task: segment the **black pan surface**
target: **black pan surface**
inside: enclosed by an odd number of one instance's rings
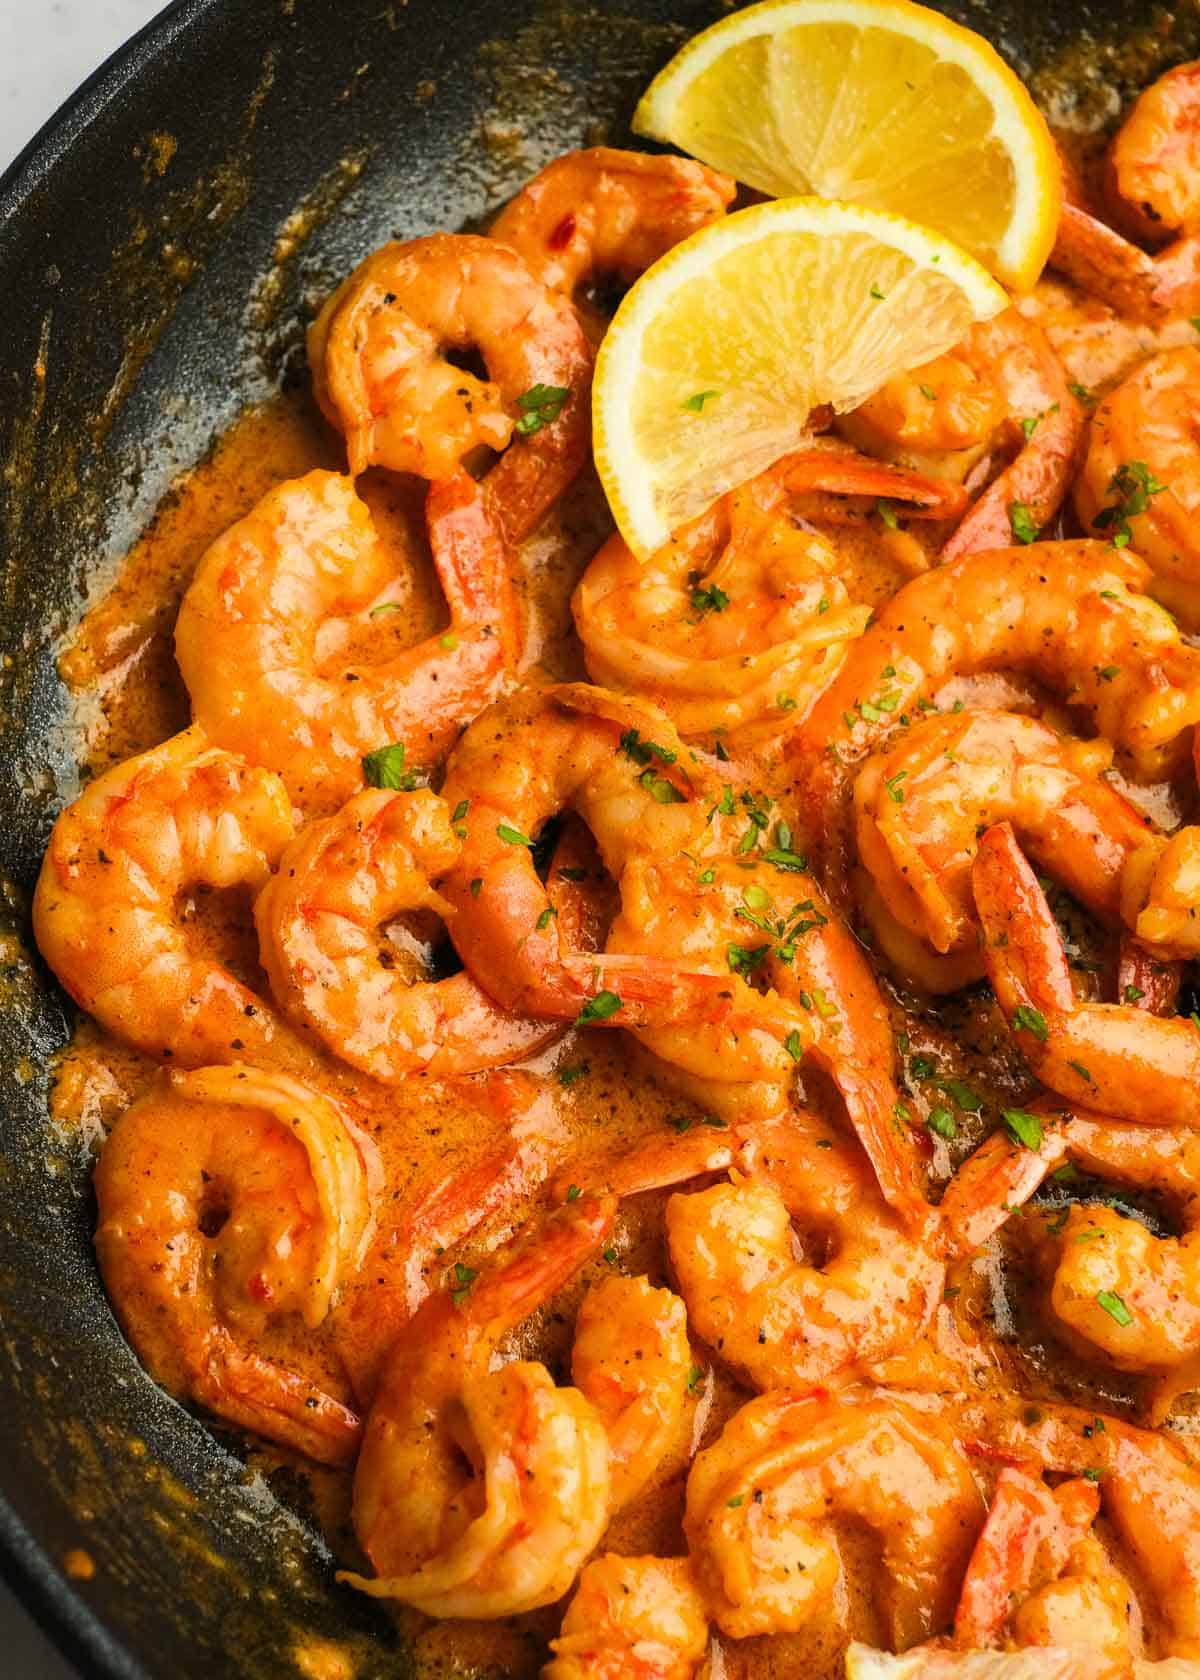
[[[294,1641],[318,1634],[350,1644],[357,1680],[403,1676],[410,1668],[384,1615],[335,1582],[318,1530],[275,1498],[234,1452],[149,1382],[118,1332],[92,1263],[87,1159],[46,1120],[53,1056],[71,1031],[70,1007],[29,950],[27,898],[54,815],[79,787],[74,738],[55,650],[181,469],[197,462],[237,411],[301,369],[303,327],[319,297],[374,244],[480,219],[555,152],[602,137],[621,144],[637,93],[686,36],[732,7],[705,0],[181,0],[85,85],[0,182],[0,1212],[0,1561],[22,1595],[85,1672],[119,1680],[252,1680],[295,1675]],[[1114,115],[1124,94],[1196,49],[1197,0],[1168,13],[1148,1],[964,0],[943,8],[988,34],[1068,121]],[[97,1565],[90,1583],[68,1581],[61,1559],[84,1546]],[[284,222],[299,210],[306,237],[284,257],[275,248]]]

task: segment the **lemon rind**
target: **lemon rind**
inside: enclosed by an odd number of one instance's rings
[[[1061,166],[1047,124],[1019,77],[983,37],[913,0],[765,0],[716,23],[692,38],[652,81],[636,108],[632,125],[635,132],[673,144],[672,119],[684,90],[730,48],[753,38],[811,24],[838,23],[897,30],[902,30],[969,74],[993,108],[993,133],[1003,142],[1014,167],[1014,197],[1009,226],[996,251],[996,273],[1016,290],[1027,290],[1035,282],[1052,247],[1061,207]]]

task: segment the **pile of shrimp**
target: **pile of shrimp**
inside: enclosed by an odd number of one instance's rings
[[[503,1624],[512,1636],[461,1661],[553,1680],[688,1680],[702,1672],[837,1674],[849,1643],[924,1655],[920,1674],[992,1673],[966,1656],[1038,1650],[1045,1674],[1124,1677],[1142,1663],[1200,1658],[1200,1464],[1194,1456],[1200,1341],[1200,824],[1200,337],[1200,63],[1173,69],[1140,96],[1107,152],[1077,172],[1048,280],[933,364],[911,370],[683,529],[644,564],[614,534],[560,590],[574,621],[554,655],[530,628],[530,537],[543,566],[590,471],[589,386],[609,295],[732,205],[735,183],[694,161],[596,148],[554,160],[479,234],[434,233],[372,252],[324,303],[307,336],[314,397],[346,460],[277,484],[202,554],[174,627],[190,726],[94,778],[55,823],[33,906],[39,948],[69,994],[139,1071],[95,1166],[98,1264],[130,1346],[155,1382],[285,1458],[352,1474],[353,1541],[338,1579],[397,1610],[418,1653],[436,1625]],[[445,627],[399,648],[386,621],[417,584],[362,493],[361,481],[418,484]],[[413,1134],[415,1093],[471,1143],[432,1171]],[[1082,323],[1102,321],[1123,353],[1090,381]],[[236,954],[203,924],[216,894],[240,927]]]

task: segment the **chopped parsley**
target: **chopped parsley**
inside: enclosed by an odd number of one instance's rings
[[[928,1129],[945,1140],[953,1140],[957,1133],[957,1123],[951,1110],[947,1107],[940,1105],[931,1110],[927,1119]]]
[[[462,1306],[470,1294],[471,1289],[479,1274],[476,1270],[462,1263],[455,1263],[452,1273],[454,1282],[456,1286],[452,1291],[452,1299],[455,1306]]]
[[[700,587],[695,587],[691,590],[690,601],[693,610],[702,615],[709,611],[722,612],[730,605],[730,596],[716,584]]]
[[[522,411],[515,428],[520,437],[528,437],[557,420],[570,394],[570,388],[553,386],[538,383],[517,398],[517,407]]]
[[[585,1076],[590,1072],[590,1064],[585,1060],[581,1062],[562,1066],[557,1071],[557,1076],[560,1084],[565,1087],[569,1087]]]
[[[1117,499],[1100,509],[1091,520],[1095,529],[1110,532],[1110,545],[1117,549],[1128,546],[1133,536],[1130,520],[1146,512],[1151,497],[1166,490],[1167,486],[1155,477],[1144,462],[1130,461],[1120,466],[1110,480],[1106,490]]]
[[[604,1021],[616,1014],[622,1007],[622,1000],[618,994],[609,990],[602,990],[586,1001],[576,1018],[576,1025],[583,1025],[595,1021]]]
[[[412,791],[419,785],[419,778],[416,772],[405,769],[405,748],[403,743],[392,743],[365,755],[361,760],[364,777],[370,787],[399,791]]]
[[[708,390],[694,393],[683,401],[682,405],[683,409],[690,412],[699,413],[703,411],[705,403],[709,400],[717,398],[721,393],[716,390]]]
[[[1039,526],[1031,509],[1027,504],[1014,500],[1008,504],[1008,513],[1010,528],[1015,539],[1021,544],[1032,544],[1038,540]]]
[[[1043,1128],[1038,1117],[1024,1110],[1014,1108],[1001,1110],[1001,1116],[1005,1129],[1012,1141],[1032,1151],[1036,1151],[1041,1147],[1043,1140]]]
[[[726,954],[728,966],[731,971],[743,976],[751,974],[766,958],[771,947],[767,944],[751,947],[746,947],[739,944],[732,943],[726,946]]]
[[[984,1106],[982,1098],[965,1082],[955,1079],[939,1081],[940,1088],[949,1095],[961,1111],[971,1113],[980,1112]]]
[[[795,873],[808,873],[808,860],[806,855],[797,853],[788,848],[777,846],[766,849],[762,854],[765,861],[780,871]]]
[[[1134,1316],[1121,1296],[1109,1290],[1100,1290],[1096,1296],[1096,1302],[1114,1321],[1119,1327],[1127,1327],[1132,1324]]]
[[[507,844],[532,847],[533,843],[530,839],[514,827],[504,823],[499,823],[496,828],[496,835]]]
[[[667,748],[652,740],[641,738],[639,730],[632,728],[622,732],[619,744],[621,752],[643,766],[649,766],[654,759],[665,765],[675,764],[678,755],[675,750]]]
[[[1021,1004],[1015,1010],[1012,1019],[1013,1031],[1023,1030],[1027,1031],[1042,1044],[1048,1040],[1048,1027],[1044,1015],[1032,1006]]]
[[[646,768],[638,778],[639,785],[648,792],[657,803],[663,804],[682,803],[686,802],[686,796],[667,778],[658,774],[651,768]]]

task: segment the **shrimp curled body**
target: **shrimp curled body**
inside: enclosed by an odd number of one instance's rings
[[[953,990],[984,975],[970,877],[980,834],[996,820],[1010,820],[1039,865],[1096,914],[1120,922],[1128,867],[1156,837],[1148,819],[1103,778],[1113,756],[1107,743],[1067,739],[1032,717],[968,708],[958,713],[931,716],[902,733],[893,746],[872,757],[857,774],[854,789],[856,854],[874,889],[861,894],[864,908],[885,950],[903,960],[905,933],[928,947],[917,978],[937,990]]]
[[[1143,593],[1151,574],[1132,553],[1090,541],[1039,543],[972,555],[910,581],[880,612],[875,623],[855,644],[840,672],[786,747],[799,774],[799,790],[814,833],[821,837],[831,886],[844,892],[847,863],[846,807],[856,765],[881,746],[896,724],[929,708],[950,678],[1011,667],[1036,676],[1089,716],[1098,735],[1114,743],[1136,776],[1153,779],[1180,767],[1189,745],[1186,733],[1200,718],[1200,652],[1185,643],[1170,617]]]
[[[211,744],[195,726],[96,778],[55,824],[34,897],[33,918],[38,947],[70,995],[118,1038],[151,1056],[167,1056],[178,1066],[200,1066],[248,1057],[263,1065],[277,1064],[290,1049],[288,1035],[266,1004],[220,963],[192,949],[179,902],[188,889],[259,888],[293,836],[292,809],[279,777]]]
[[[418,980],[404,970],[403,954],[377,931],[400,913],[442,907],[430,879],[449,870],[460,852],[448,806],[425,788],[403,793],[369,789],[357,795],[333,817],[309,825],[288,850],[254,906],[262,960],[276,998],[345,1060],[383,1082],[396,1083],[412,1072],[458,1076],[519,1059],[556,1036],[557,1025],[529,1020],[500,1010],[465,972],[437,981]]]
[[[435,566],[450,610],[450,629],[378,665],[332,667],[321,656],[321,631],[369,609],[394,576],[395,567],[350,479],[316,470],[277,487],[208,549],[184,598],[176,630],[176,652],[197,719],[220,745],[277,768],[296,798],[336,805],[363,785],[362,756],[400,742],[412,764],[428,764],[444,753],[462,727],[492,700],[516,656],[516,621],[505,546],[474,482],[465,472],[431,487],[426,512]]]
[[[706,1654],[709,1641],[708,1615],[685,1558],[627,1557],[607,1554],[586,1565],[557,1638],[550,1643],[555,1658],[542,1669],[541,1680],[693,1680]]]
[[[401,1331],[386,1364],[370,1411],[355,1476],[353,1518],[360,1543],[378,1572],[377,1578],[341,1577],[371,1596],[398,1599],[434,1617],[492,1619],[551,1604],[567,1590],[608,1523],[611,1486],[607,1434],[597,1410],[577,1388],[557,1388],[544,1366],[524,1360],[490,1368],[497,1341],[566,1282],[611,1227],[612,1205],[579,1202],[571,1218],[474,1285],[465,1300],[444,1292],[430,1297]]]
[[[1047,1303],[1050,1315],[1070,1341],[1126,1370],[1170,1373],[1189,1363],[1192,1387],[1200,1379],[1200,1139],[1190,1129],[1121,1124],[1082,1111],[1063,1114],[1047,1108],[1036,1149],[1015,1142],[1002,1131],[990,1136],[961,1167],[943,1197],[942,1212],[953,1238],[961,1248],[975,1248],[1025,1202],[1063,1161],[1104,1181],[1159,1194],[1177,1215],[1182,1235],[1159,1237],[1137,1220],[1103,1204],[1075,1203],[1061,1216],[1026,1222],[1049,1278]],[[1125,1306],[1115,1317],[1103,1304],[1116,1296]],[[1163,1388],[1179,1392],[1179,1382],[1164,1382]]]
[[[558,156],[523,188],[494,221],[489,235],[516,250],[539,281],[575,301],[586,284],[611,277],[628,284],[684,238],[723,216],[737,189],[732,179],[692,159],[597,147]]]
[[[852,602],[840,577],[837,547],[791,521],[787,501],[793,490],[822,485],[867,496],[916,503],[916,512],[944,515],[947,486],[841,448],[798,451],[726,497],[681,530],[647,561],[637,559],[618,534],[601,549],[584,574],[571,604],[591,675],[595,682],[644,696],[667,708],[683,736],[756,724],[777,730],[782,710],[797,722],[835,673],[849,644],[869,622],[870,607]]]
[[[517,542],[530,532],[584,464],[590,436],[588,405],[592,355],[572,306],[533,275],[516,252],[492,239],[462,234],[437,234],[405,243],[391,242],[365,259],[327,301],[307,337],[316,397],[326,415],[346,436],[352,475],[374,464],[437,481],[454,475],[478,445],[504,452],[485,480],[489,512],[498,517],[509,540]],[[484,381],[445,359],[444,350],[481,352],[490,377]]]
[[[94,1177],[99,1216],[95,1240],[102,1275],[129,1338],[157,1381],[174,1393],[194,1399],[226,1420],[330,1463],[347,1464],[358,1446],[359,1420],[345,1406],[297,1373],[247,1347],[273,1322],[295,1314],[311,1329],[325,1319],[340,1284],[355,1271],[372,1232],[368,1162],[335,1105],[287,1076],[236,1066],[166,1074],[121,1117],[103,1149]]]
[[[851,1517],[871,1531],[878,1543],[883,1612],[893,1649],[904,1650],[948,1622],[958,1582],[984,1511],[964,1455],[935,1421],[888,1400],[848,1401],[777,1393],[751,1401],[735,1415],[716,1442],[698,1455],[688,1479],[685,1527],[696,1577],[720,1629],[733,1637],[801,1630],[839,1586],[842,1564],[830,1518]]]
[[[1193,627],[1200,622],[1200,545],[1194,533],[1200,507],[1200,396],[1200,348],[1181,345],[1145,359],[1102,400],[1092,419],[1085,458],[1073,492],[1081,523],[1099,535],[1120,533],[1153,570],[1152,591]]]
[[[761,1389],[808,1385],[903,1351],[917,1339],[933,1312],[942,1289],[943,1267],[925,1243],[909,1234],[883,1200],[861,1146],[809,1117],[793,1112],[784,1123],[758,1131],[739,1157],[749,1176],[702,1191],[674,1195],[667,1205],[666,1224],[672,1263],[695,1330]],[[824,1239],[829,1251],[822,1264],[795,1257],[792,1218],[804,1233]]]

